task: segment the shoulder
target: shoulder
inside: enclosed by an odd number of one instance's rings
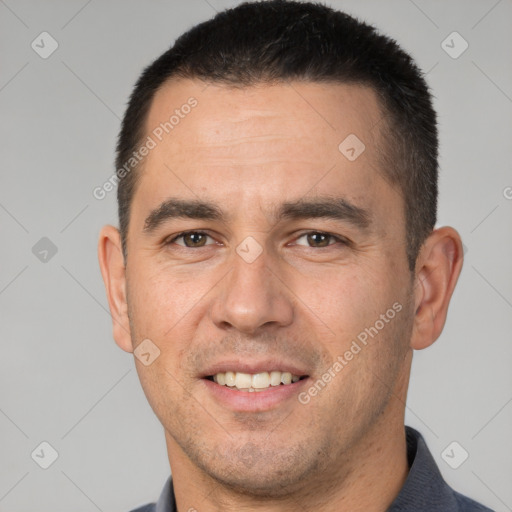
[[[493,512],[492,510],[463,495],[452,489],[444,479],[422,435],[413,428],[406,426],[407,457],[409,464],[409,473],[399,494],[387,512],[407,512],[411,511],[420,512],[444,511],[449,512]]]
[[[172,480],[172,476],[169,476],[166,481],[164,485],[160,495],[156,503],[149,503],[132,510],[129,512],[176,512],[176,504],[175,500]]]
[[[156,504],[154,503],[149,503],[151,504],[147,504],[131,511],[129,512],[155,512],[156,510]]]
[[[494,512],[493,510],[461,494],[454,490],[453,493],[458,505],[458,510],[462,512]]]

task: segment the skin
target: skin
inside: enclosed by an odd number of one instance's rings
[[[402,193],[381,176],[379,156],[381,109],[371,89],[353,85],[300,83],[235,88],[183,79],[164,85],[155,96],[146,125],[148,134],[193,95],[199,103],[147,156],[132,205],[125,267],[118,229],[105,225],[99,238],[99,259],[113,320],[114,341],[129,353],[148,337],[161,352],[149,367],[134,359],[146,397],[164,428],[178,510],[223,511],[248,510],[385,511],[399,493],[408,473],[404,427],[404,411],[413,350],[428,347],[439,337],[445,322],[449,302],[462,266],[462,245],[458,233],[451,227],[436,228],[423,246],[412,274],[406,260],[405,225]],[[298,365],[309,377],[308,389],[348,350],[356,336],[377,321],[396,302],[403,308],[308,404],[301,404],[295,394],[270,409],[247,412],[236,411],[217,400],[201,377],[208,364],[228,359],[243,362],[269,357]],[[345,220],[318,218],[276,220],[272,213],[282,202],[339,195],[369,212],[369,227],[362,229]],[[215,202],[228,216],[226,220],[170,219],[150,233],[144,233],[144,222],[149,213],[170,197]],[[351,132],[364,142],[366,149],[355,161],[349,161],[337,147]],[[263,252],[250,264],[235,249],[249,235],[258,241]],[[208,234],[200,247],[184,247],[185,239],[172,240],[177,234],[198,229]],[[329,233],[338,238],[306,237],[305,232]]]

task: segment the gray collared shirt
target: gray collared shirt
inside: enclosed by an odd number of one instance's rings
[[[413,428],[406,426],[407,455],[410,469],[406,481],[399,494],[386,512],[493,512],[492,510],[454,491],[444,480],[421,434]],[[171,477],[169,477],[165,484],[157,503],[148,504],[131,512],[177,512]]]

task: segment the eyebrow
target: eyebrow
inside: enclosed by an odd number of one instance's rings
[[[345,221],[362,230],[368,229],[370,225],[370,211],[350,203],[346,198],[329,196],[312,199],[302,199],[285,203],[273,208],[273,216],[276,222],[286,219],[301,220],[315,218],[322,218]],[[195,200],[184,200],[176,198],[169,198],[152,211],[145,220],[143,231],[148,234],[153,232],[164,223],[169,220],[179,218],[221,221],[225,223],[228,217],[214,202]]]
[[[370,214],[368,210],[353,204],[346,199],[341,197],[323,197],[314,199],[302,200],[283,203],[277,215],[278,219],[284,218],[298,220],[313,218],[324,218],[344,221],[349,223],[358,228],[365,230],[369,228],[370,224]]]
[[[207,201],[191,200],[185,200],[174,198],[170,198],[159,205],[156,209],[152,210],[145,220],[143,231],[146,233],[150,233],[156,230],[160,225],[169,220],[177,218],[202,219],[207,220],[216,220],[225,221],[225,216],[221,209],[213,203]]]

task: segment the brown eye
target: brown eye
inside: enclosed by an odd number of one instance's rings
[[[344,243],[342,239],[328,233],[320,232],[310,232],[304,234],[297,238],[296,245],[303,245],[308,246],[314,248],[320,248],[327,247],[331,245],[335,242]],[[300,242],[301,239],[305,239],[305,242]]]
[[[312,233],[307,235],[307,239],[309,244],[313,246],[320,247],[325,247],[329,245],[330,245],[330,239],[333,238],[329,235],[322,233]]]
[[[206,245],[212,245],[210,244],[206,244],[207,238],[211,238],[207,234],[202,232],[196,231],[191,231],[189,232],[182,233],[174,238],[168,242],[170,244],[175,243],[182,246],[189,248],[196,248],[203,247]]]

